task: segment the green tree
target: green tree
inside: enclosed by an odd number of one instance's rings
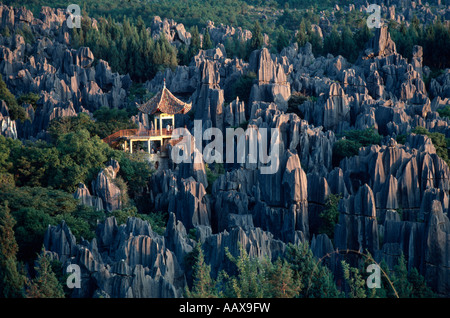
[[[39,100],[40,96],[41,95],[31,92],[28,93],[20,95],[17,101],[19,105],[28,104],[32,105],[32,107],[33,107],[35,111],[37,107],[37,101]]]
[[[19,248],[15,238],[13,228],[16,223],[10,212],[7,201],[0,205],[0,298],[15,298],[23,296],[23,289],[25,280],[24,276],[20,273],[16,256]]]
[[[343,30],[341,36],[342,45],[341,46],[340,54],[345,57],[351,62],[355,61],[358,55],[358,49],[354,39],[354,35],[353,34],[348,26],[345,26]]]
[[[300,24],[299,29],[297,32],[296,36],[296,40],[298,44],[299,47],[301,47],[305,45],[308,40],[308,36],[305,22],[303,19]]]
[[[78,205],[72,194],[64,191],[40,187],[5,187],[0,187],[0,205],[4,205],[7,200],[12,215],[17,223],[14,228],[16,240],[19,246],[18,259],[22,261],[31,261],[39,251],[43,243],[44,234],[49,225],[57,225],[64,219],[77,239],[83,237],[86,239],[91,239],[95,236],[94,232],[97,225],[97,220],[101,221],[104,217],[104,213],[102,212]]]
[[[419,274],[418,270],[416,268],[412,268],[410,271],[408,278],[410,283],[411,283],[412,288],[411,295],[412,298],[432,298],[435,296],[430,287],[426,284],[426,280],[423,276]]]
[[[450,105],[446,105],[446,106],[437,110],[439,114],[441,117],[445,117],[450,118]]]
[[[412,297],[413,287],[408,279],[408,272],[405,258],[403,253],[399,258],[398,263],[394,268],[393,279],[393,283],[396,290],[400,298],[408,298]]]
[[[211,277],[211,270],[210,266],[205,263],[203,251],[200,243],[197,243],[195,249],[196,255],[196,259],[195,263],[193,267],[193,286],[191,291],[186,287],[185,293],[187,298],[215,298],[219,296],[215,281]]]
[[[309,42],[310,42],[312,47],[312,51],[315,56],[321,55],[323,51],[323,40],[317,32],[315,32],[311,31],[309,35]]]
[[[345,139],[341,139],[336,142],[333,146],[333,151],[332,158],[333,166],[339,166],[341,160],[345,158],[346,157],[351,157],[356,155],[359,153],[359,149],[361,145],[357,142],[352,140]]]
[[[366,283],[359,272],[358,268],[351,267],[346,261],[341,261],[341,265],[343,270],[344,279],[348,284],[349,288],[348,297],[351,298],[366,298],[367,296],[365,292],[365,287]]]
[[[330,239],[334,239],[334,233],[335,225],[337,224],[339,216],[338,204],[342,196],[334,194],[330,194],[326,200],[325,206],[323,210],[320,214],[321,224],[319,228],[319,233],[323,233],[327,235]]]
[[[36,275],[32,280],[27,283],[26,298],[64,298],[65,296],[63,288],[52,269],[51,264],[49,258],[45,254],[43,248],[41,252],[38,256],[37,262],[37,266],[35,267]]]
[[[98,174],[99,170],[110,157],[113,153],[113,150],[97,136],[91,137],[87,130],[82,129],[78,131],[59,136],[56,142],[56,147],[60,154],[60,164],[56,169],[54,178],[49,181],[49,185],[58,189],[63,189],[73,193],[80,182],[87,184]]]
[[[205,32],[203,39],[202,47],[204,50],[211,49],[214,47],[214,46],[211,39],[210,34],[208,29],[206,29]]]
[[[1,75],[0,76],[0,100],[1,100],[5,101],[8,107],[9,117],[10,115],[11,120],[16,120],[25,121],[28,117],[28,116],[24,108],[20,106],[19,105],[15,97],[9,90]]]
[[[262,33],[262,29],[258,21],[256,21],[254,25],[254,27],[252,31],[251,45],[250,46],[251,51],[257,50],[262,48],[264,45],[264,38]]]
[[[191,47],[198,51],[201,47],[201,40],[199,31],[197,26],[193,26],[190,30],[191,36],[191,44],[190,42]]]
[[[240,298],[258,298],[265,297],[269,289],[269,285],[265,277],[267,266],[266,264],[261,262],[256,258],[250,258],[245,249],[240,244],[240,255],[236,258],[226,248],[226,256],[237,266],[237,275],[230,278],[227,282],[229,286],[227,290],[227,297]]]
[[[299,296],[303,298],[332,298],[339,297],[340,294],[335,284],[333,276],[326,266],[322,265],[313,255],[307,242],[298,245],[288,244],[286,251],[286,259],[292,269],[294,274],[293,278],[301,284],[302,288]]]
[[[49,180],[54,176],[55,170],[59,163],[59,156],[60,154],[57,149],[50,144],[43,141],[38,141],[34,142],[26,141],[19,147],[15,147],[11,149],[11,159],[13,163],[13,171],[15,178],[15,184],[19,186],[40,186],[45,187],[49,185]]]
[[[412,130],[412,133],[424,135],[428,136],[431,139],[436,150],[436,154],[442,159],[449,165],[450,165],[449,151],[450,149],[447,143],[448,143],[447,139],[446,139],[444,134],[436,132],[430,132],[425,128],[421,126],[416,126],[414,130]]]
[[[343,158],[358,155],[360,147],[365,147],[369,146],[373,144],[381,144],[382,136],[373,128],[368,128],[363,130],[352,130],[346,131],[340,136],[345,137],[337,141],[333,146],[333,151],[332,160],[334,166],[338,166],[340,162]]]
[[[276,298],[293,298],[298,296],[300,292],[302,287],[301,282],[294,278],[294,272],[286,260],[277,259],[277,261],[268,268],[267,275],[266,273],[269,287],[268,291],[269,297]]]
[[[289,46],[290,42],[289,35],[287,31],[282,27],[280,27],[278,33],[276,43],[276,47],[279,52],[281,52],[282,49],[288,46]]]

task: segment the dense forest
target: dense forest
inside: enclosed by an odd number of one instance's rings
[[[178,65],[188,65],[193,57],[201,49],[211,48],[213,44],[210,39],[207,29],[192,26],[189,30],[192,35],[192,42],[190,46],[183,45],[177,49],[173,46],[163,37],[154,40],[146,30],[149,26],[140,14],[134,22],[127,16],[116,22],[110,15],[106,18],[100,17],[98,23],[98,29],[94,29],[87,19],[82,20],[82,29],[72,29],[73,40],[71,44],[75,47],[86,46],[92,50],[96,58],[108,61],[114,71],[124,74],[128,73],[134,81],[141,82],[152,79],[157,72],[167,67],[174,67]],[[354,63],[370,38],[373,36],[373,31],[368,28],[366,22],[366,15],[354,11],[341,16],[333,26],[330,32],[323,34],[323,40],[311,27],[319,22],[319,15],[312,12],[287,11],[279,18],[277,27],[256,21],[250,28],[254,36],[252,40],[245,43],[232,36],[224,43],[228,56],[241,58],[247,61],[251,52],[264,46],[263,33],[268,33],[271,40],[270,49],[275,53],[295,42],[300,46],[304,46],[307,42],[311,43],[314,56],[332,54],[336,56],[341,55],[349,61]],[[450,27],[445,25],[439,20],[432,24],[422,26],[416,17],[408,27],[405,23],[398,24],[394,22],[390,23],[389,30],[400,54],[410,59],[412,55],[412,49],[414,45],[420,45],[424,47],[424,64],[430,67],[434,72],[434,76],[438,75],[437,70],[450,66],[450,59],[446,51],[438,48],[450,47]],[[200,35],[205,38],[202,43]]]

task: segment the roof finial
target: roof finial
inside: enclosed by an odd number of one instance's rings
[[[165,77],[163,83],[164,86],[162,87],[166,88],[166,82]]]

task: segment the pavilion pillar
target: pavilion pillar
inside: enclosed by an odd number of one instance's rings
[[[163,134],[162,130],[163,128],[162,124],[162,120],[161,116],[159,116],[160,128],[160,133],[161,137]]]
[[[151,142],[149,138],[147,141],[147,150],[150,155],[151,152]]]
[[[129,142],[130,142],[130,153],[133,153],[133,146],[131,138]]]

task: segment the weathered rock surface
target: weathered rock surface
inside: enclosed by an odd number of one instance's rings
[[[121,189],[119,187],[115,182],[116,177],[120,167],[119,163],[115,160],[111,160],[106,167],[100,171],[96,179],[93,183],[94,194],[102,200],[102,205],[107,212],[111,212],[120,208],[122,205]]]

